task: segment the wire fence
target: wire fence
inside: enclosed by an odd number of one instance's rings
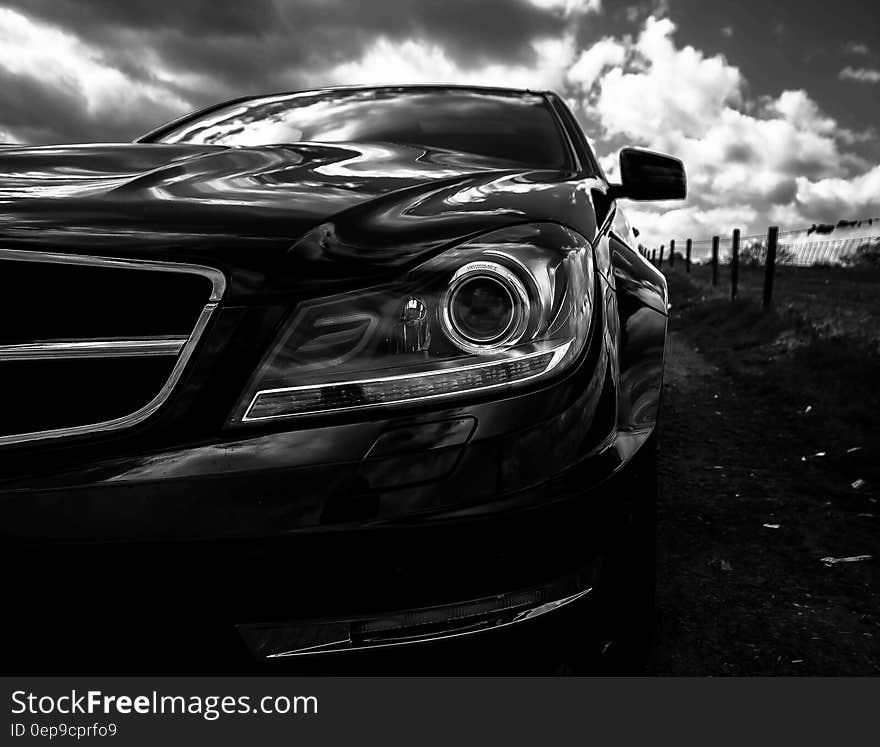
[[[825,265],[848,267],[859,264],[865,256],[880,253],[880,225],[876,235],[849,236],[842,238],[828,238],[816,236],[805,236],[803,231],[794,231],[778,234],[776,264],[802,266]],[[766,234],[740,237],[740,260],[741,264],[761,265],[766,254],[767,238]],[[712,261],[713,239],[692,241],[692,263],[707,263]],[[719,237],[719,262],[728,263],[732,257],[732,237]],[[686,247],[686,241],[674,243],[676,250],[681,253]]]
[[[880,219],[867,219],[840,227],[822,226],[793,231],[779,232],[777,227],[770,227],[766,234],[743,236],[736,229],[728,237],[716,236],[708,240],[677,239],[653,249],[640,247],[643,255],[663,271],[687,273],[692,282],[705,289],[706,297],[726,297],[731,300],[748,299],[759,302],[766,308],[780,304],[808,321],[820,335],[842,336],[864,340],[880,351]]]
[[[880,281],[880,217],[855,221],[841,221],[836,225],[828,224],[814,225],[809,228],[781,232],[772,225],[765,234],[742,236],[738,228],[728,236],[717,235],[708,240],[678,239],[650,250],[641,245],[641,252],[658,267],[675,267],[676,261],[688,273],[707,274],[694,268],[708,268],[708,278],[712,286],[727,285],[732,299],[736,298],[745,285],[752,291],[755,285],[754,270],[760,270],[762,298],[765,307],[771,305],[775,280],[782,267],[861,270],[863,276]]]

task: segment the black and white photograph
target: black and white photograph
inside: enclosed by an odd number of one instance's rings
[[[880,670],[880,15],[874,4],[852,0],[361,0],[0,0],[0,530],[4,571],[0,663],[10,677],[350,677],[757,678],[876,677]],[[36,715],[24,696],[13,697],[13,713]]]

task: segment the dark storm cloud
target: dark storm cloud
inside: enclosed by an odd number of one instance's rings
[[[192,72],[208,74],[230,85],[259,86],[272,81],[275,72],[349,60],[380,35],[396,39],[419,37],[444,45],[458,60],[490,59],[501,62],[529,61],[532,51],[529,41],[537,36],[559,33],[566,24],[560,14],[533,6],[525,0],[421,0],[371,0],[365,3],[348,0],[214,0],[181,0],[165,3],[132,0],[9,0],[3,4],[38,19],[55,24],[104,49],[111,58],[136,57],[136,43],[159,51],[167,64]]]
[[[786,205],[790,204],[794,201],[797,194],[797,184],[796,179],[792,178],[783,181],[765,195],[767,202],[772,205]]]
[[[526,0],[421,0],[371,0],[365,3],[342,0],[183,0],[172,2],[137,0],[0,0],[0,6],[18,11],[28,17],[71,34],[99,51],[102,62],[137,83],[158,85],[195,107],[238,95],[322,85],[321,73],[337,64],[356,58],[381,35],[396,40],[419,38],[444,46],[458,61],[531,62],[533,51],[530,41],[537,36],[561,33],[566,22],[561,13],[535,7]],[[152,107],[106,115],[94,121],[82,96],[40,84],[40,70],[29,70],[9,79],[0,91],[0,126],[30,140],[99,139],[134,135],[159,121]],[[30,89],[39,94],[32,99],[23,92]]]
[[[74,31],[83,38],[101,38],[108,29],[135,29],[143,31],[152,30],[173,29],[186,33],[209,33],[246,34],[260,32],[271,27],[278,15],[273,0],[249,0],[242,2],[235,0],[179,0],[175,2],[158,2],[150,0],[9,0],[2,5]]]
[[[87,105],[82,96],[71,90],[59,90],[31,77],[13,75],[0,66],[0,90],[2,94],[3,109],[0,115],[0,125],[15,130],[24,140],[32,142],[58,142],[69,136],[73,137],[87,129],[87,119],[81,115]]]
[[[132,139],[145,131],[174,117],[174,110],[153,103],[135,108],[121,107],[110,119],[90,110],[85,96],[74,87],[58,88],[33,77],[13,75],[0,66],[0,99],[2,106],[0,113],[0,126],[16,132],[21,141],[33,143],[56,143],[78,141],[123,141]]]

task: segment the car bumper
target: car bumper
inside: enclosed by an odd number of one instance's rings
[[[232,539],[183,542],[20,544],[5,546],[11,578],[3,639],[4,657],[10,671],[167,672],[251,672],[261,661],[269,670],[290,667],[295,671],[334,671],[340,659],[376,661],[377,650],[382,650],[381,672],[387,665],[387,650],[400,647],[427,652],[477,645],[486,657],[494,648],[486,642],[514,639],[547,628],[546,618],[560,619],[593,604],[600,570],[614,552],[627,521],[621,496],[632,489],[626,468],[593,489],[529,507],[408,526],[389,526],[256,539]],[[320,664],[303,663],[304,648],[328,643]],[[554,634],[539,634],[538,651]],[[497,659],[482,671],[496,671]]]

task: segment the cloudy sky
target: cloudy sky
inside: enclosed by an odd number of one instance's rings
[[[787,228],[880,215],[880,15],[872,3],[849,0],[339,0],[0,0],[0,142],[43,143],[127,140],[187,111],[233,96],[353,83],[451,82],[555,89],[571,103],[610,172],[621,144],[637,144],[679,155],[688,167],[691,197],[684,203],[631,205],[635,225],[658,236],[706,236],[738,226],[755,233],[771,222]]]

